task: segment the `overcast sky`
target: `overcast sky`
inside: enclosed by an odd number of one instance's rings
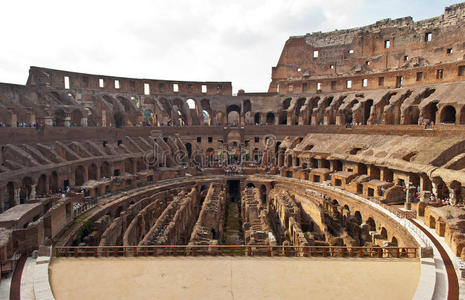
[[[55,0],[0,0],[0,82],[25,84],[30,65],[96,74],[141,78],[205,81],[232,81],[234,90],[243,89],[249,92],[266,91],[271,78],[271,67],[276,65],[283,46],[288,37],[318,31],[329,31],[367,25],[381,19],[411,16],[416,20],[440,16],[444,11],[444,7],[458,2],[443,0],[391,0],[387,1],[369,0],[228,0],[178,0],[151,1],[147,0],[77,1]]]

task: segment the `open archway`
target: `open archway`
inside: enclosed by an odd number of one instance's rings
[[[78,166],[75,170],[75,185],[80,186],[84,184],[85,180],[85,170],[83,166]]]
[[[456,122],[456,110],[454,106],[448,105],[449,106],[445,106],[441,111],[440,118],[441,123],[446,124],[455,124]]]

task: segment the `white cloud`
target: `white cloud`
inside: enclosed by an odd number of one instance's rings
[[[333,30],[361,25],[375,21],[378,14],[368,14],[364,7],[388,7],[391,3],[379,4],[364,0],[354,0],[349,3],[344,0],[274,0],[260,1],[246,0],[228,1],[214,0],[192,1],[187,0],[169,1],[136,0],[132,1],[62,1],[57,0],[41,1],[34,0],[28,1],[14,0],[0,3],[2,43],[0,47],[0,81],[25,84],[29,66],[33,65],[89,73],[130,77],[189,80],[232,81],[235,90],[242,88],[248,91],[266,91],[271,77],[271,67],[276,65],[283,46],[290,35],[302,35],[308,32]],[[439,11],[435,15],[439,15],[446,4],[438,3]]]

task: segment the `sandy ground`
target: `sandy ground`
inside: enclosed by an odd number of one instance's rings
[[[221,257],[159,257],[157,258],[55,258],[52,263],[50,277],[52,289],[56,299],[191,299],[372,299],[411,299],[415,292],[420,273],[420,264],[418,260],[410,259],[399,259],[297,258]]]

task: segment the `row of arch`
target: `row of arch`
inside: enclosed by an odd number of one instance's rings
[[[98,180],[108,178],[112,176],[118,176],[125,172],[134,175],[138,172],[145,170],[146,166],[142,158],[126,158],[122,166],[124,169],[120,170],[118,165],[112,165],[109,161],[104,161],[100,163],[90,163],[88,166],[80,165],[75,166],[69,174],[61,174],[55,170],[50,173],[42,173],[36,178],[29,176],[23,177],[20,182],[15,182],[11,181],[7,182],[3,195],[0,200],[3,211],[18,204],[23,204],[36,197],[44,196],[50,193],[56,193],[69,187],[76,186],[81,186],[90,180]]]

